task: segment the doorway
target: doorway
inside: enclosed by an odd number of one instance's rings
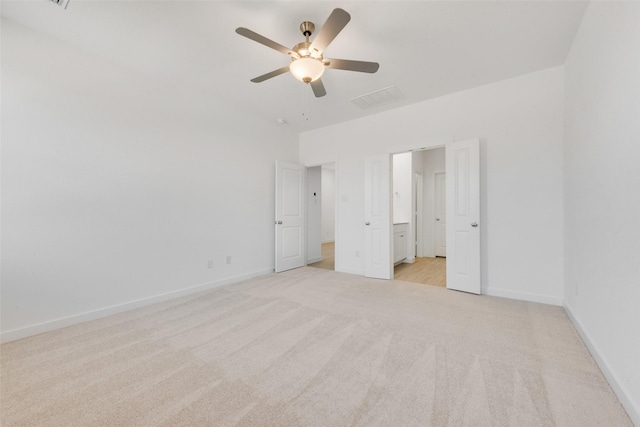
[[[317,166],[307,168],[307,266],[335,271],[336,215],[335,199],[336,189],[336,170],[335,163],[331,162]]]
[[[407,257],[394,264],[394,279],[434,286],[446,287],[446,174],[445,147],[438,147],[430,149],[417,150],[406,153],[395,154],[393,161],[393,197],[394,229],[398,229],[406,221],[410,239]],[[401,213],[409,208],[413,215],[399,216],[396,213]],[[413,196],[403,200],[402,195],[406,193]],[[404,208],[399,205],[405,203]]]
[[[446,174],[446,288],[480,295],[482,289],[481,276],[480,223],[480,142],[478,138],[447,142],[444,151]],[[403,245],[407,241],[406,234],[412,235],[411,228],[392,230],[393,219],[391,205],[395,196],[392,188],[393,154],[383,154],[364,158],[364,199],[365,203],[364,216],[364,271],[366,277],[385,279],[394,279],[394,263],[410,263],[415,252],[413,244]],[[426,222],[433,230],[433,223]],[[413,165],[407,169],[413,170]]]

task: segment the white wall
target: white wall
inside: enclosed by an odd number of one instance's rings
[[[312,263],[317,262],[322,260],[321,242],[322,236],[322,204],[323,194],[321,182],[322,169],[321,166],[307,168],[306,181],[306,196],[307,210],[306,214],[307,238],[307,262]]]
[[[321,179],[322,197],[322,223],[321,227],[322,233],[322,243],[335,242],[335,164],[330,165],[322,165]]]
[[[408,152],[397,154],[393,156],[393,206],[393,224],[406,223],[410,223],[412,217],[411,213],[412,203],[412,153]]]
[[[640,2],[592,2],[588,7],[566,63],[566,78],[565,177],[564,181],[566,262],[565,267],[565,304],[575,323],[635,423],[640,426],[640,34]]]
[[[2,338],[6,340],[141,304],[150,298],[202,285],[209,286],[273,270],[274,160],[296,162],[298,158],[298,136],[285,127],[251,118],[203,93],[180,90],[180,85],[133,71],[99,57],[92,56],[4,20],[2,24]]]
[[[423,253],[425,257],[435,257],[435,248],[436,244],[435,229],[435,172],[445,172],[445,148],[435,148],[437,149],[426,150],[416,153],[422,156],[423,174],[423,231]]]
[[[301,160],[306,164],[317,164],[337,159],[339,167],[337,171],[339,224],[337,232],[340,239],[336,270],[363,275],[363,254],[364,176],[364,157],[377,154],[408,151],[415,148],[441,146],[448,141],[479,137],[481,141],[481,218],[482,282],[483,292],[561,305],[563,295],[562,156],[563,124],[563,67],[558,67],[511,79],[301,134],[300,139]]]

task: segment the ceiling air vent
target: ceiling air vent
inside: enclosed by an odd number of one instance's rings
[[[396,86],[391,86],[386,88],[365,94],[351,99],[349,100],[364,110],[372,107],[394,102],[404,98],[404,96]]]

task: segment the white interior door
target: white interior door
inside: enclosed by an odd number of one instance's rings
[[[365,259],[365,277],[391,279],[393,271],[391,236],[391,185],[390,154],[365,158],[365,219],[364,223],[365,237],[364,255]]]
[[[303,173],[302,166],[280,162],[276,162],[275,221],[275,271],[279,272],[304,266],[305,262],[304,247],[305,238],[304,234]]]
[[[444,172],[435,173],[435,201],[434,205],[435,215],[435,255],[437,256],[446,257],[446,176]]]
[[[446,233],[447,244],[446,249],[447,261],[446,266],[447,288],[478,294],[481,294],[480,265],[480,229],[479,206],[479,139],[473,139],[446,144],[446,214],[447,218]]]

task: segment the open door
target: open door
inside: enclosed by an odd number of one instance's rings
[[[391,185],[390,154],[365,158],[365,219],[364,223],[365,241],[364,251],[365,263],[365,276],[373,278],[392,279],[393,267],[391,237]]]
[[[446,268],[446,278],[447,288],[477,294],[481,294],[480,261],[479,173],[479,139],[473,139],[446,144],[446,252],[447,259]]]
[[[434,206],[435,220],[435,255],[438,257],[446,257],[446,176],[446,172],[439,172],[434,174],[435,188]]]
[[[304,222],[303,187],[304,182],[302,168],[298,165],[280,162],[276,162],[275,220],[275,271],[280,272],[300,267],[305,265],[304,245],[305,241]]]

